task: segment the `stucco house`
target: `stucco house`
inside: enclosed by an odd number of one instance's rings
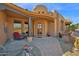
[[[42,37],[46,37],[48,33],[49,34],[52,36],[54,36],[58,34],[58,32],[62,31],[63,32],[67,29],[67,25],[69,22],[61,15],[56,11],[55,10],[48,12],[48,10],[46,6],[40,5],[34,6],[36,7],[32,9],[34,10],[30,11],[26,10],[13,4],[9,3],[0,3],[0,45],[2,45],[7,41],[5,40],[13,38],[13,32],[17,32],[15,31],[20,32],[27,32],[27,31],[29,32],[29,36],[37,37],[41,36]],[[16,28],[17,27],[19,28]]]

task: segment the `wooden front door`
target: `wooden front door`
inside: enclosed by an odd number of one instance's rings
[[[42,37],[44,33],[43,27],[44,29],[44,24],[40,23],[38,23],[37,26],[37,35],[38,37]]]
[[[34,25],[34,36],[39,37],[43,37],[45,33],[45,26],[44,22],[36,22]]]

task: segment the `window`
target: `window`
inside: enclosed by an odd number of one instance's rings
[[[14,21],[14,32],[18,32],[21,33],[21,23],[18,21]]]
[[[38,24],[37,26],[38,28],[42,28],[42,24]]]

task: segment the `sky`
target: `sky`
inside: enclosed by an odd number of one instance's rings
[[[48,12],[52,12],[50,11],[55,10],[60,14],[66,18],[64,19],[68,19],[75,24],[78,23],[79,23],[79,3],[16,3],[14,4],[21,7],[22,8],[27,9],[31,11],[32,11],[35,6],[38,5],[43,5],[47,7],[48,8]]]

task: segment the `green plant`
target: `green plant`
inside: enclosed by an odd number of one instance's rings
[[[68,30],[72,31],[76,29],[77,29],[77,25],[76,24],[72,24],[72,23],[68,26]]]

